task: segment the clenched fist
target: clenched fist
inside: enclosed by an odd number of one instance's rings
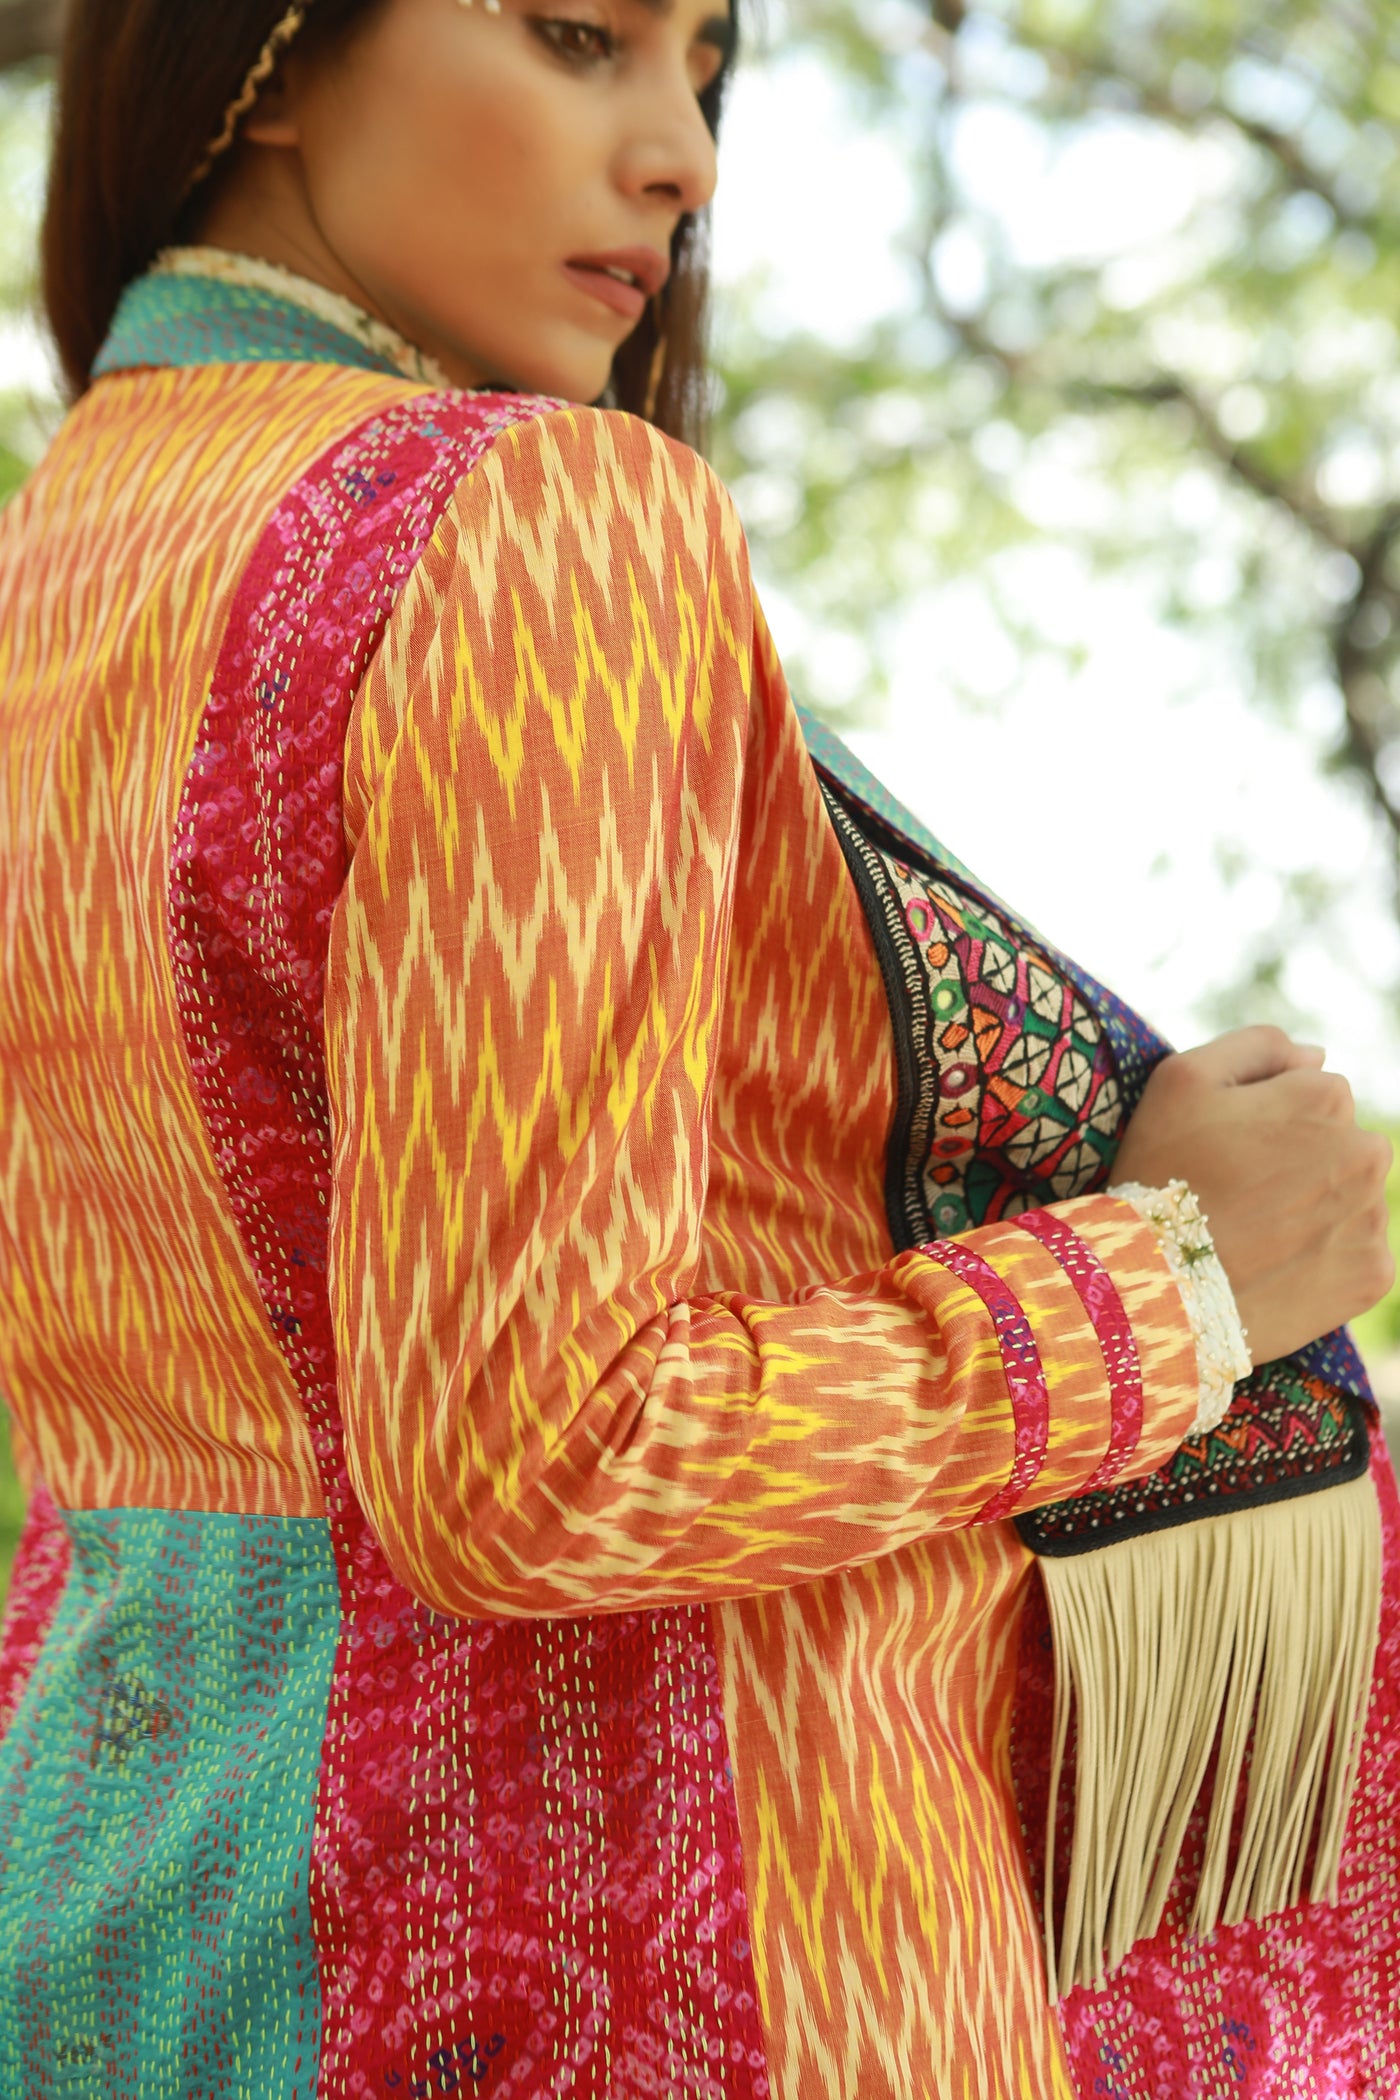
[[[1358,1128],[1351,1089],[1343,1078],[1323,1071],[1324,1051],[1295,1043],[1279,1029],[1260,1026],[1234,1031],[1188,1053],[1170,1056],[1154,1071],[1121,1146],[1112,1178],[1155,1186],[1181,1178],[1195,1191],[1236,1298],[1256,1365],[1291,1353],[1370,1308],[1389,1291],[1395,1278],[1384,1189],[1393,1148],[1385,1137]]]

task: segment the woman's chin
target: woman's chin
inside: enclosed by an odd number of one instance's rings
[[[510,368],[510,377],[501,369],[492,376],[483,377],[462,365],[441,357],[440,361],[454,385],[473,389],[544,397],[582,406],[597,404],[606,391],[610,378],[611,364],[582,373],[577,370],[542,367],[536,363]]]
[[[478,387],[487,386],[523,394],[544,396],[580,405],[596,403],[608,387],[616,350],[614,345],[596,338],[543,345],[537,337],[514,354],[508,349],[492,358],[488,369],[496,376],[458,381]],[[469,359],[449,361],[446,357],[442,361],[452,377],[454,362],[469,369]]]
[[[425,312],[420,330],[401,323],[404,332],[435,358],[454,385],[477,390],[495,390],[553,398],[580,405],[596,403],[608,387],[618,346],[613,330],[589,330],[555,316],[541,318],[509,341],[492,341],[484,329],[476,336],[465,326],[433,325]]]
[[[585,370],[577,366],[555,367],[531,366],[523,369],[514,389],[521,393],[546,397],[581,406],[596,404],[607,390],[611,373],[611,359],[604,365],[592,364]]]

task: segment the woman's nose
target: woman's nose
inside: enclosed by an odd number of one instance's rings
[[[623,156],[619,177],[629,194],[662,200],[679,215],[700,212],[713,196],[717,179],[716,145],[688,78],[678,88],[668,84],[663,95],[647,88],[640,121]]]

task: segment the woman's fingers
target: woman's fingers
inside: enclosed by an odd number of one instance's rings
[[[1186,1060],[1208,1081],[1223,1085],[1248,1085],[1276,1077],[1291,1071],[1322,1068],[1327,1053],[1319,1046],[1294,1042],[1283,1029],[1263,1024],[1233,1030],[1185,1054]]]
[[[1259,1027],[1235,1031],[1158,1067],[1125,1134],[1118,1165],[1119,1178],[1159,1186],[1178,1175],[1193,1187],[1203,1207],[1259,1362],[1283,1355],[1366,1309],[1391,1289],[1393,1270],[1383,1195],[1393,1152],[1388,1139],[1358,1127],[1352,1089],[1342,1076],[1323,1070],[1324,1053],[1316,1046],[1293,1043],[1280,1029]]]
[[[1260,1091],[1247,1106],[1285,1121],[1289,1119],[1351,1127],[1356,1121],[1355,1099],[1350,1084],[1342,1075],[1313,1067],[1284,1070],[1259,1083]]]
[[[1363,1133],[1366,1140],[1371,1168],[1380,1189],[1384,1190],[1394,1162],[1395,1146],[1389,1137],[1372,1129]]]

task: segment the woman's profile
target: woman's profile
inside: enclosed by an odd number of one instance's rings
[[[45,302],[74,405],[0,529],[0,1376],[32,1494],[0,1655],[0,2098],[470,2094],[513,2100],[1019,2100],[1212,2092],[1400,2095],[1400,1509],[1347,1321],[1390,1288],[1383,1187],[1389,1157],[1317,1050],[1255,1027],[1181,1055],[983,887],[791,697],[755,599],[735,508],[702,459],[704,225],[739,21],[710,0],[72,0],[45,232]]]

